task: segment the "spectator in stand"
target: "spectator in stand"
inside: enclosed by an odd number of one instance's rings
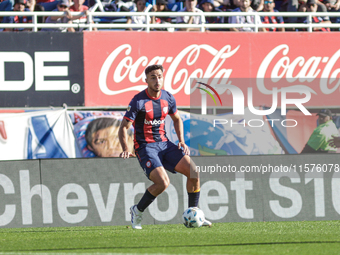
[[[156,5],[154,5],[150,11],[153,12],[171,12],[171,11],[167,6],[168,2],[165,0],[156,0]],[[171,17],[163,17],[165,16],[159,17],[155,16],[151,16],[151,24],[162,24],[171,23]],[[173,31],[173,29],[169,28],[158,28],[153,30],[164,31]]]
[[[191,16],[188,15],[184,16],[178,16],[176,19],[176,23],[179,24],[204,24],[205,22],[205,18],[200,16]],[[185,0],[185,7],[181,10],[178,12],[187,12],[202,13],[202,11],[200,9],[196,8],[197,4],[197,0]],[[200,28],[183,28],[181,29],[177,29],[180,31],[200,31]]]
[[[324,0],[324,2],[323,2],[325,5],[328,12],[337,11],[335,12],[339,11],[340,7],[340,0]]]
[[[217,7],[223,11],[231,11],[241,6],[241,0],[222,0],[219,2],[219,5],[216,5],[216,1],[214,1],[214,6]],[[251,4],[251,6],[254,10],[259,11],[263,10],[264,4],[264,0],[253,0]]]
[[[280,12],[291,12],[302,11],[300,10],[299,10],[301,5],[305,5],[303,4],[307,1],[305,0],[283,0],[282,4],[281,2]],[[284,19],[285,23],[300,23],[299,20],[300,20],[299,17],[287,17],[285,18]],[[327,12],[327,8],[326,7],[323,3],[318,0],[316,0],[316,2],[318,6],[318,12]]]
[[[231,11],[235,9],[240,7],[241,5],[241,0],[223,0],[223,2],[221,2],[221,4],[219,8],[223,11]]]
[[[0,12],[5,11],[11,11],[13,8],[14,3],[13,0],[6,0],[2,1],[0,0]],[[1,15],[0,18],[0,24],[3,20],[3,18]],[[3,29],[0,29],[0,31],[3,31]]]
[[[78,18],[76,17],[72,17],[72,15],[69,9],[70,5],[68,0],[59,0],[58,3],[57,8],[52,11],[64,12],[64,14],[60,16],[50,16],[46,19],[45,23],[60,24],[72,24],[72,18]],[[43,28],[42,31],[46,31],[65,32],[75,32],[75,29],[71,27],[69,28],[64,27],[60,26],[62,27],[52,28]]]
[[[324,3],[326,7],[328,12],[332,13],[333,12],[339,12],[340,10],[340,0],[324,0]],[[335,17],[330,15],[330,21],[333,23],[340,23],[340,17]],[[332,31],[339,31],[339,28],[333,28]]]
[[[56,9],[58,4],[59,0],[37,0],[36,4],[44,8],[44,11],[52,11]]]
[[[326,1],[322,0],[316,0],[317,8],[317,12],[327,12],[327,8],[324,2]]]
[[[81,12],[81,14],[73,17],[73,19],[72,17],[73,23],[82,24],[88,23],[87,22],[88,18],[87,17],[89,12],[88,7],[89,6],[84,5],[85,0],[73,0],[73,5],[68,9],[72,12]],[[78,27],[75,31],[83,31],[84,29]],[[94,31],[98,30],[96,29],[98,28],[93,28]],[[94,23],[93,20],[92,23]]]
[[[217,8],[221,6],[223,3],[223,1],[221,0],[212,0],[214,7],[218,7]],[[198,5],[201,5],[203,2],[203,0],[198,0]]]
[[[255,21],[257,24],[261,24],[261,20],[259,18],[257,21],[255,16],[230,16],[229,19],[229,23],[232,24],[255,24]],[[233,12],[257,12],[251,8],[251,1],[249,0],[241,0],[241,5],[240,7],[233,10]],[[244,31],[248,32],[255,31],[255,29],[254,28],[246,27],[239,27],[237,28],[231,28],[230,31]],[[265,31],[265,29],[263,28],[259,28],[259,31]]]
[[[32,11],[32,13],[35,9],[36,4],[36,0],[26,0],[26,9],[27,7],[28,11]]]
[[[38,4],[36,4],[34,10],[35,11],[45,11],[44,7]],[[37,18],[37,22],[40,23],[45,23],[45,18],[47,17],[42,16],[38,16]],[[41,31],[41,28],[37,29],[40,31]]]
[[[283,18],[280,16],[261,16],[261,22],[264,24],[284,24]],[[277,12],[279,11],[273,8],[275,8],[275,4],[274,0],[265,0],[264,3],[264,7],[263,12]],[[270,28],[265,28],[266,31],[269,31],[274,32],[279,31],[284,32],[285,30],[285,28],[279,28],[274,27]]]
[[[146,17],[144,16],[132,16],[127,18],[127,24],[145,24],[146,22]],[[146,7],[146,1],[144,0],[135,0],[136,10],[136,12],[145,12],[149,10]],[[126,29],[130,31],[136,30],[140,31],[144,29],[142,28],[135,29],[131,28]],[[151,21],[149,18],[149,23],[151,23]]]
[[[253,0],[251,6],[252,8],[258,12],[263,10],[264,6],[264,1],[266,0]]]
[[[212,0],[202,0],[200,4],[200,8],[203,12],[207,13],[212,12],[222,12],[222,11],[214,6],[214,1]],[[224,23],[224,17],[216,16],[205,16],[206,23],[211,24],[215,24]],[[217,31],[220,29],[216,28],[206,28],[206,30],[211,31]]]
[[[299,0],[298,12],[307,12],[307,0]],[[304,23],[304,22],[306,18],[307,17],[298,17],[296,23]],[[301,29],[296,29],[297,31],[299,30],[304,31]]]
[[[32,23],[32,17],[30,16],[5,16],[7,17],[3,17],[3,23]],[[13,9],[12,11],[20,12],[31,11],[29,8],[26,7],[27,1],[25,0],[15,0]],[[2,31],[30,31],[33,29],[29,28],[25,28],[27,29],[21,28],[6,28]],[[32,0],[30,5],[30,9],[32,7],[34,8],[34,5],[33,5],[35,2],[36,1]]]
[[[300,1],[308,1],[306,0],[283,0],[280,6],[279,11],[282,12],[297,12],[299,8],[299,5]],[[301,23],[299,22],[298,21],[298,17],[284,17],[284,22],[287,23]],[[288,30],[296,30],[294,29],[289,29],[288,27]]]
[[[331,24],[329,17],[312,16],[312,23],[330,24]],[[308,0],[307,3],[307,12],[317,12],[318,8],[318,6],[316,0]],[[312,29],[314,30],[312,31],[318,31],[329,32],[330,30],[330,29],[326,27],[322,27],[322,28],[317,27]],[[308,17],[307,17],[304,22],[305,23],[309,23]]]
[[[12,0],[6,0],[2,1],[0,0],[0,11],[11,11],[13,9],[14,1]]]

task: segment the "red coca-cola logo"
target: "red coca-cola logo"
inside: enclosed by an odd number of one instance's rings
[[[232,49],[230,45],[227,45],[218,50],[211,46],[206,44],[199,45],[193,44],[188,46],[182,50],[175,56],[157,56],[150,59],[146,56],[141,56],[136,60],[131,56],[133,52],[133,47],[127,43],[116,48],[105,60],[100,71],[99,78],[99,89],[106,95],[116,95],[130,91],[140,91],[146,88],[143,71],[148,65],[157,64],[161,64],[167,67],[165,72],[164,89],[175,95],[181,91],[186,95],[190,95],[193,90],[190,85],[190,78],[221,78],[228,79],[232,72],[232,68],[225,68],[225,61],[230,58],[238,51],[239,47]],[[209,62],[207,64],[207,56],[210,56]],[[207,68],[197,68],[197,66],[204,66]],[[127,87],[126,84],[135,84]]]
[[[299,91],[309,91],[312,96],[306,106],[338,106],[338,96],[340,85],[339,77],[340,69],[339,61],[340,53],[339,47],[331,45],[327,47],[320,47],[324,40],[335,40],[337,35],[323,35],[299,33],[279,35],[271,35],[242,33],[238,34],[220,33],[215,35],[202,33],[154,34],[128,34],[124,38],[101,33],[94,36],[86,34],[85,47],[85,104],[89,106],[108,105],[125,106],[134,95],[146,88],[144,71],[147,66],[153,64],[162,64],[165,69],[164,89],[175,95],[178,106],[187,106],[192,105],[192,99],[196,93],[205,93],[196,87],[195,83],[191,83],[191,78],[199,78],[201,82],[212,85],[221,97],[224,106],[231,107],[233,103],[229,90],[219,84],[234,85],[241,89],[246,98],[248,87],[253,89],[254,106],[265,105],[271,106],[273,88],[277,88],[279,94],[283,88],[293,88]],[[110,45],[107,44],[107,38],[112,39]]]
[[[282,80],[285,87],[293,86],[303,90],[307,90],[316,95],[318,91],[315,83],[319,84],[319,91],[324,94],[331,94],[339,88],[340,84],[339,74],[340,70],[338,61],[340,56],[340,50],[338,50],[331,56],[312,56],[308,58],[303,56],[298,56],[294,58],[289,56],[289,46],[285,44],[277,46],[269,52],[262,62],[258,69],[256,82],[258,90],[263,94],[272,94],[272,88]],[[278,57],[279,59],[274,62]],[[311,86],[312,83],[315,86]]]

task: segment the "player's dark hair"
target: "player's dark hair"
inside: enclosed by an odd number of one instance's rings
[[[160,71],[164,72],[164,69],[162,65],[152,65],[148,66],[145,70],[145,75],[146,75],[152,71],[155,70],[162,70]]]
[[[92,146],[92,134],[100,130],[104,129],[108,127],[114,126],[118,127],[120,125],[120,121],[116,120],[118,119],[110,118],[97,118],[90,122],[86,130],[85,137],[86,141],[88,145]]]

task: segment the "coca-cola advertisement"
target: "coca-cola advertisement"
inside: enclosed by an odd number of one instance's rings
[[[155,32],[151,33],[97,33],[84,34],[85,82],[85,105],[90,107],[127,106],[134,95],[146,88],[144,71],[147,66],[160,63],[164,68],[164,89],[173,94],[179,107],[200,109],[202,116],[190,122],[188,140],[192,152],[196,155],[241,155],[285,153],[290,154],[318,152],[340,152],[333,137],[339,137],[340,122],[338,116],[340,77],[340,47],[334,43],[324,47],[319,47],[326,41],[337,41],[337,34],[305,33],[202,33],[198,32],[178,33]],[[213,107],[230,109],[229,115],[207,116],[213,114],[206,109]],[[261,137],[264,133],[274,136],[274,140]],[[196,135],[198,139],[194,139],[195,126],[201,127]],[[269,142],[264,149],[264,141]]]
[[[305,33],[203,33],[198,32],[178,33],[156,32],[152,33],[100,32],[84,33],[85,83],[85,106],[127,106],[132,96],[146,87],[143,72],[148,65],[155,64],[162,64],[165,69],[164,89],[170,92],[175,96],[178,106],[190,106],[190,96],[196,90],[192,83],[190,78],[203,78],[207,79],[222,78],[224,84],[232,84],[241,89],[245,97],[249,97],[249,88],[252,88],[252,105],[257,106],[272,106],[273,94],[277,93],[279,109],[281,102],[281,97],[280,93],[283,87],[290,92],[301,93],[300,98],[305,98],[304,107],[334,107],[338,105],[340,79],[340,64],[338,60],[340,56],[340,47],[336,44],[330,44],[326,47],[319,47],[326,41],[336,41],[337,34]],[[229,99],[225,89],[221,88],[218,92],[222,98],[223,106],[232,107],[234,102]]]

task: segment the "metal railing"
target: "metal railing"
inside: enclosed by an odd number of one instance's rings
[[[212,12],[208,13],[204,12],[200,13],[186,12],[89,12],[85,23],[80,22],[71,24],[61,23],[56,24],[50,23],[38,23],[38,17],[57,16],[62,16],[64,12],[43,12],[39,11],[33,12],[20,12],[8,11],[6,12],[0,12],[0,17],[9,16],[21,16],[32,17],[32,23],[17,23],[13,24],[7,23],[0,23],[0,28],[14,28],[31,29],[35,32],[42,28],[57,28],[61,27],[66,28],[71,28],[69,27],[84,29],[91,31],[95,28],[100,29],[124,29],[128,28],[137,29],[142,29],[147,32],[151,32],[151,29],[170,28],[173,30],[187,28],[196,28],[203,32],[208,28],[228,29],[233,28],[253,28],[254,32],[258,32],[260,28],[301,28],[305,29],[309,32],[313,32],[313,28],[340,28],[340,23],[327,24],[313,23],[312,18],[313,16],[324,17],[340,17],[340,13],[334,12],[319,12],[315,13],[307,12],[254,12],[250,13],[240,12]],[[223,23],[213,24],[205,23],[205,17],[218,17],[244,16],[254,16],[255,20],[260,21],[261,16],[301,17],[307,17],[307,23],[264,24],[256,21],[255,24],[235,24]],[[157,24],[150,24],[149,19],[154,16],[159,17],[171,17],[173,18],[187,16],[200,16],[203,24],[175,24],[171,23]],[[103,23],[99,21],[101,17],[112,18],[123,18],[130,17],[133,16],[145,16],[146,24],[129,24],[118,22],[113,20],[109,23]],[[80,12],[71,12],[75,15],[80,15]],[[98,20],[97,22],[93,22],[94,18]]]

